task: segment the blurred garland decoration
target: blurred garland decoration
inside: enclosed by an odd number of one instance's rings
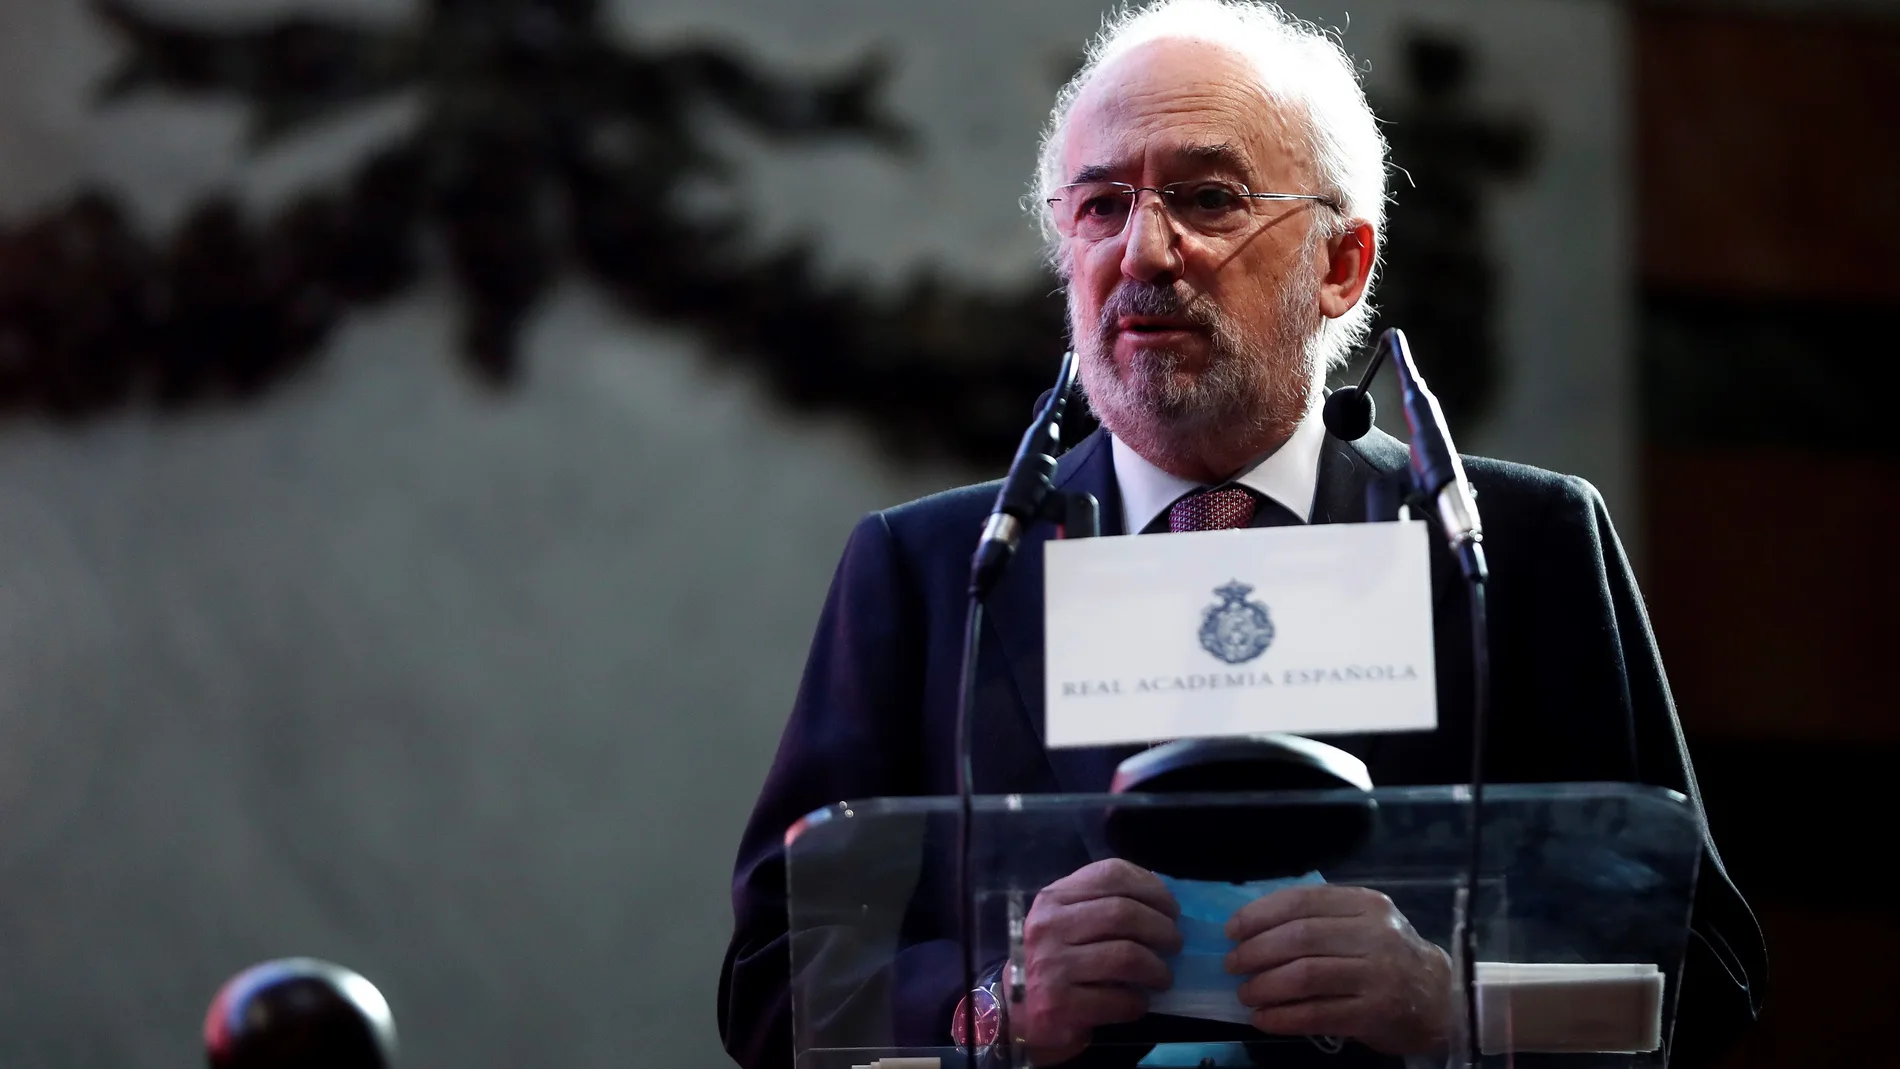
[[[88,191],[42,217],[0,229],[0,410],[82,419],[137,405],[178,408],[261,395],[312,361],[348,310],[393,299],[419,281],[425,243],[441,249],[461,303],[461,357],[480,378],[501,386],[518,378],[522,323],[563,271],[588,277],[631,313],[696,330],[716,353],[750,365],[792,406],[849,411],[869,419],[898,445],[994,465],[1011,447],[1063,344],[1063,305],[1047,281],[1010,293],[987,293],[922,274],[893,287],[824,280],[804,247],[758,250],[740,213],[688,202],[693,194],[722,187],[730,167],[701,133],[714,112],[761,136],[788,142],[843,137],[902,152],[907,136],[877,105],[884,70],[874,56],[847,71],[810,79],[765,73],[749,59],[710,46],[644,47],[611,34],[595,0],[427,0],[414,23],[392,29],[294,16],[244,31],[175,26],[122,0],[95,0],[95,9],[128,43],[128,52],[101,92],[107,102],[148,90],[246,100],[253,147],[268,147],[353,107],[406,90],[423,101],[415,131],[370,154],[338,188],[310,190],[259,222],[226,195],[200,202],[167,240],[148,242],[109,195]]]
[[[522,325],[564,271],[589,279],[634,315],[695,330],[714,354],[752,368],[792,407],[850,412],[885,434],[893,447],[993,466],[1009,453],[1064,341],[1064,311],[1056,282],[1043,277],[1015,292],[988,292],[923,272],[892,286],[824,278],[807,247],[759,248],[741,209],[709,207],[703,194],[728,189],[733,169],[705,136],[709,116],[722,116],[756,135],[788,143],[842,138],[902,153],[907,133],[878,107],[884,69],[873,55],[851,69],[812,78],[773,74],[723,48],[642,46],[610,31],[595,0],[426,0],[413,23],[388,27],[295,16],[240,30],[175,25],[138,9],[132,0],[93,0],[94,11],[126,41],[127,51],[99,94],[105,103],[150,91],[246,101],[252,148],[268,148],[354,108],[407,91],[422,101],[415,129],[370,154],[335,188],[312,188],[260,221],[227,195],[201,201],[163,241],[148,240],[111,196],[90,190],[38,218],[0,228],[0,411],[80,420],[140,405],[169,410],[260,397],[312,362],[348,311],[390,300],[414,286],[437,248],[460,299],[462,361],[480,379],[501,387],[518,380]],[[1496,181],[1522,175],[1533,152],[1528,127],[1475,114],[1464,100],[1470,57],[1461,44],[1424,33],[1408,42],[1409,97],[1385,107],[1396,158],[1415,178],[1393,207],[1382,319],[1405,326],[1454,422],[1481,416],[1496,390],[1495,273],[1484,239],[1482,202]]]
[[[1519,117],[1486,115],[1468,96],[1475,64],[1470,46],[1440,32],[1414,29],[1401,43],[1408,94],[1397,101],[1374,100],[1387,132],[1393,157],[1396,199],[1387,230],[1385,277],[1377,292],[1378,314],[1375,331],[1391,325],[1405,328],[1427,378],[1454,428],[1467,427],[1490,412],[1501,384],[1503,363],[1495,328],[1500,304],[1499,273],[1488,237],[1486,202],[1497,185],[1526,177],[1535,161],[1538,146],[1534,127]]]

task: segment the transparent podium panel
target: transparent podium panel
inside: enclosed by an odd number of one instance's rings
[[[1467,1049],[1460,926],[1470,922],[1476,942],[1479,1045],[1484,1065],[1661,1066],[1671,1023],[1703,839],[1693,810],[1677,792],[1626,784],[1491,786],[1485,793],[1476,895],[1465,906],[1471,806],[1464,787],[1267,794],[985,796],[974,801],[969,870],[979,977],[996,982],[1005,1037],[1019,1034],[1028,990],[1023,932],[1039,891],[1091,863],[1117,857],[1160,875],[1182,909],[1183,951],[1168,959],[1174,982],[1140,1021],[1099,1028],[1078,1066],[1460,1064]],[[965,1052],[952,1045],[950,1023],[963,992],[957,885],[959,806],[955,798],[891,798],[839,804],[808,816],[786,834],[795,1055],[799,1069],[927,1069],[962,1065]],[[1321,884],[1377,890],[1445,959],[1443,1046],[1389,1059],[1333,1036],[1269,1035],[1253,1026],[1220,959],[1231,946],[1220,927],[1236,907],[1293,885]],[[981,1052],[985,1065],[1033,1065],[1026,1046],[1005,1040]]]

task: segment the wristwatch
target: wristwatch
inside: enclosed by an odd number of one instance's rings
[[[965,1029],[966,1011],[973,1007],[976,1045],[979,1049],[986,1049],[994,1043],[1001,1029],[1002,1014],[1000,969],[993,971],[961,1000],[952,1015],[950,1031],[953,1042],[960,1047],[967,1045]]]

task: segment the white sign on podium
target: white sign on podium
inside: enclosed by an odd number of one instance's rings
[[[1046,743],[1055,748],[1283,732],[1304,735],[1430,730],[1437,725],[1428,529],[1423,521],[1275,527],[1179,534],[1049,541],[1046,545]]]

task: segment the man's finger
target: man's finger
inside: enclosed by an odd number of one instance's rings
[[[1092,863],[1049,885],[1044,891],[1060,903],[1070,903],[1104,897],[1128,897],[1144,903],[1170,918],[1179,917],[1179,907],[1163,882],[1154,873],[1121,859],[1108,859]]]
[[[1071,948],[1065,955],[1064,977],[1072,984],[1125,984],[1157,991],[1165,990],[1172,985],[1172,975],[1167,966],[1151,948],[1130,940],[1115,940]]]
[[[1278,1005],[1255,1010],[1249,1018],[1253,1026],[1263,1032],[1278,1035],[1323,1035],[1358,1039],[1366,1029],[1367,1008],[1363,1000],[1351,997],[1317,999],[1304,1002]]]
[[[1120,896],[1087,900],[1064,907],[1061,929],[1064,942],[1075,945],[1126,939],[1141,943],[1164,955],[1173,954],[1181,949],[1182,937],[1174,920],[1145,902]]]
[[[1362,917],[1300,917],[1260,932],[1228,952],[1224,960],[1226,971],[1237,976],[1257,974],[1303,958],[1322,957],[1358,957],[1370,952],[1380,929]]]
[[[1338,957],[1304,957],[1253,976],[1239,987],[1239,1001],[1248,1008],[1258,1009],[1319,999],[1356,996],[1364,992],[1368,983],[1367,966],[1363,959]]]
[[[1238,942],[1286,922],[1306,917],[1343,917],[1390,909],[1390,900],[1378,892],[1364,888],[1328,884],[1287,887],[1264,896],[1239,909],[1226,923],[1226,935]]]

